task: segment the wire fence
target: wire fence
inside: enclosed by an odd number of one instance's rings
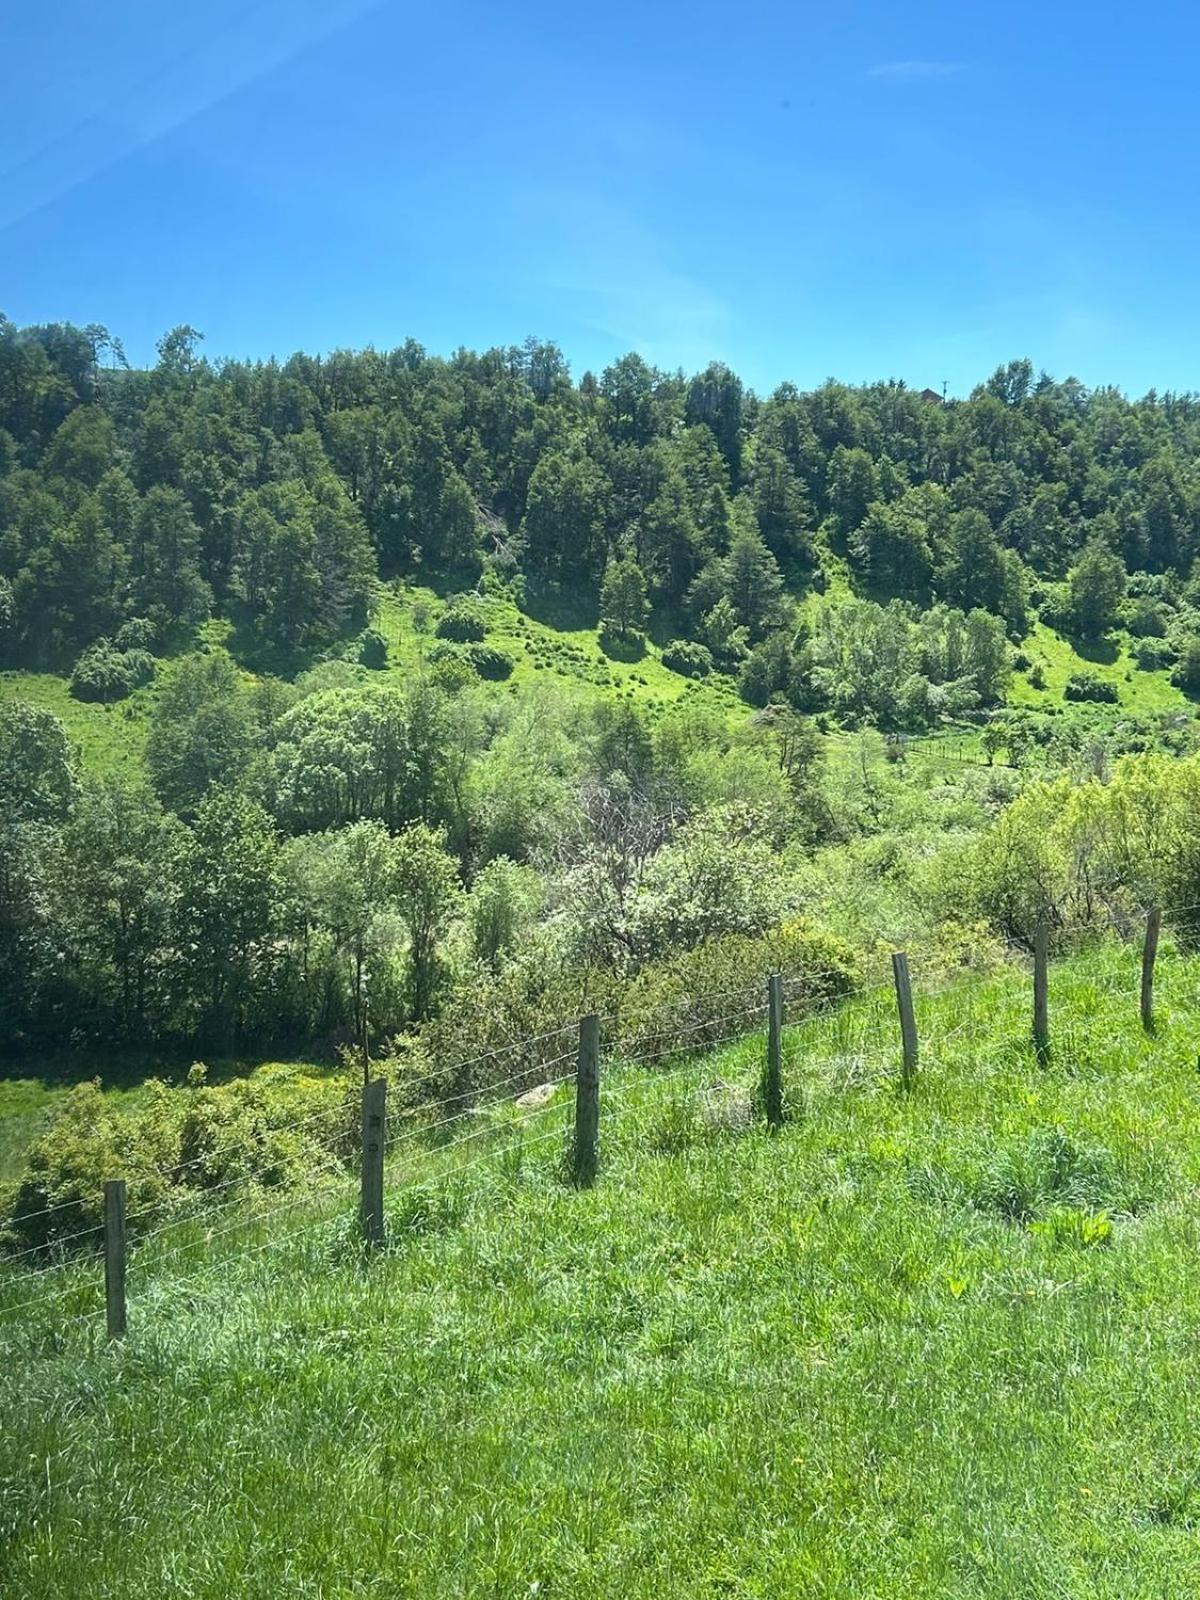
[[[357,1144],[357,1173],[335,1163],[312,1174],[312,1182],[268,1204],[252,1169],[210,1185],[165,1219],[149,1203],[125,1213],[125,1179],[105,1183],[105,1219],[8,1253],[0,1269],[0,1330],[27,1323],[44,1335],[104,1318],[110,1335],[124,1333],[127,1298],[147,1303],[164,1282],[213,1273],[231,1258],[260,1254],[326,1226],[340,1225],[348,1243],[384,1240],[387,1204],[419,1196],[491,1163],[497,1171],[522,1167],[528,1155],[558,1146],[557,1174],[583,1188],[598,1170],[600,1127],[621,1129],[652,1098],[692,1080],[724,1116],[782,1121],[782,1072],[813,1056],[817,1042],[844,1067],[844,1084],[853,1082],[856,1065],[873,1059],[877,1079],[895,1077],[902,1089],[980,1027],[971,975],[933,958],[911,960],[897,952],[890,977],[875,967],[858,983],[816,994],[810,974],[722,990],[695,1020],[622,1033],[618,1017],[589,1016],[458,1062],[447,1072],[528,1052],[531,1045],[559,1041],[564,1047],[542,1061],[538,1082],[529,1088],[529,1066],[443,1099],[437,1106],[402,1106],[388,1114],[383,1080],[363,1091],[361,1136],[345,1125],[338,1134],[347,1148]],[[1010,942],[998,979],[1044,987],[1047,941]],[[960,992],[964,1013],[920,1055],[933,1006],[951,988]],[[742,1042],[747,1046],[734,1074],[704,1083],[707,1057]],[[1148,970],[1142,958],[1142,1022],[1152,1028],[1153,951]],[[1080,1029],[1058,1028],[1054,1048],[1074,1052],[1086,1043]],[[276,1131],[299,1130],[330,1118],[328,1108],[283,1122]],[[164,1180],[200,1169],[209,1157],[202,1154],[163,1169]],[[26,1214],[40,1219],[80,1202],[75,1198]],[[103,1248],[104,1283],[85,1249]],[[1033,1037],[1037,1045],[1038,1011],[1035,997]],[[367,1114],[375,1092],[379,1112]]]

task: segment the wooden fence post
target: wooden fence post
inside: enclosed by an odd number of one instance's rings
[[[1043,920],[1036,926],[1034,938],[1034,986],[1033,1039],[1039,1059],[1044,1060],[1048,1055],[1050,1042],[1048,1008],[1049,931],[1047,922]]]
[[[1154,1026],[1153,999],[1154,971],[1162,917],[1161,908],[1155,907],[1148,912],[1142,956],[1140,1007],[1141,1021],[1144,1031],[1151,1032]]]
[[[910,977],[906,953],[898,951],[892,954],[893,975],[902,1037],[902,1086],[906,1091],[911,1087],[917,1071],[919,1051],[918,1036],[912,998]]]
[[[761,1097],[768,1127],[773,1131],[781,1127],[783,1122],[782,1075],[782,1049],[783,995],[781,974],[771,974],[768,979],[768,1022],[766,1058],[762,1082]]]
[[[361,1175],[361,1198],[360,1215],[363,1240],[372,1247],[384,1244],[384,1162],[385,1142],[386,1078],[379,1077],[365,1084],[362,1096]]]
[[[589,1187],[595,1180],[599,1163],[599,1090],[600,1072],[599,1017],[593,1014],[580,1018],[576,1081],[575,1123],[572,1156],[572,1175],[577,1187]]]
[[[126,1259],[126,1181],[121,1179],[104,1182],[104,1250],[106,1318],[107,1332],[110,1339],[123,1338],[127,1329],[125,1277]]]

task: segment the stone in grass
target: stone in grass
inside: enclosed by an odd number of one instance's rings
[[[546,1082],[532,1088],[521,1095],[516,1100],[516,1106],[523,1110],[536,1109],[548,1103],[556,1094],[557,1084]]]

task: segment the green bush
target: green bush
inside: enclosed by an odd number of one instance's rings
[[[361,636],[358,657],[361,665],[371,670],[384,670],[388,664],[388,646],[386,638],[375,629],[367,629]]]
[[[134,689],[154,678],[155,660],[145,649],[118,650],[110,639],[100,639],[83,652],[73,669],[69,685],[70,695],[79,700],[109,703],[127,697]]]
[[[678,639],[670,642],[663,649],[662,662],[665,667],[687,678],[699,679],[708,676],[713,669],[713,660],[711,652],[705,645],[695,641]]]
[[[436,625],[435,632],[439,638],[463,644],[483,642],[486,634],[486,623],[478,608],[467,603],[457,602],[448,607]]]
[[[1172,674],[1171,681],[1186,693],[1193,695],[1200,694],[1200,636],[1193,636],[1186,639],[1181,645],[1178,661]]]
[[[849,944],[797,920],[761,936],[732,934],[710,940],[671,959],[647,965],[631,982],[620,1001],[618,1046],[637,1047],[638,1052],[667,1049],[673,1044],[708,1045],[730,1032],[729,1015],[747,1006],[765,1005],[767,975],[777,971],[787,983],[787,1015],[795,1018],[851,992],[859,981],[857,962]],[[755,1023],[748,1018],[743,1025],[749,1030]]]
[[[483,644],[473,644],[467,647],[466,653],[473,667],[481,678],[491,681],[497,681],[507,679],[513,671],[514,659],[509,653],[497,647]]]
[[[147,618],[135,617],[124,622],[117,631],[114,638],[114,644],[119,651],[147,651],[153,653],[158,643],[158,631],[154,623]]]
[[[202,1208],[208,1191],[245,1185],[298,1191],[336,1172],[351,1158],[357,1093],[349,1078],[306,1079],[291,1072],[266,1073],[213,1088],[203,1087],[204,1068],[194,1068],[187,1088],[172,1088],[158,1080],[147,1086],[143,1103],[133,1110],[117,1111],[96,1080],[78,1085],[69,1095],[46,1133],[32,1145],[0,1231],[0,1247],[95,1249],[103,1216],[104,1181],[124,1177],[132,1232],[142,1232],[194,1205]]]
[[[1168,640],[1149,635],[1135,639],[1132,648],[1132,654],[1137,665],[1141,670],[1152,671],[1170,667],[1175,662],[1177,654],[1176,649]]]
[[[1113,703],[1118,701],[1119,697],[1117,686],[1093,673],[1082,671],[1071,675],[1064,690],[1064,698],[1068,700]]]

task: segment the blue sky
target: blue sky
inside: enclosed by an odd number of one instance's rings
[[[434,351],[520,342],[530,332],[559,342],[577,375],[634,347],[665,368],[725,359],[755,387],[888,377],[964,392],[1002,361],[1023,354],[1054,373],[1130,390],[1200,388],[1194,68],[1200,17],[1184,4],[987,3],[659,4],[397,4],[390,0],[53,0],[9,7],[0,54],[0,309],[17,321],[102,321],[123,338],[132,360],[148,361],[163,330],[186,321],[205,332],[208,355],[262,356],[418,339]]]

